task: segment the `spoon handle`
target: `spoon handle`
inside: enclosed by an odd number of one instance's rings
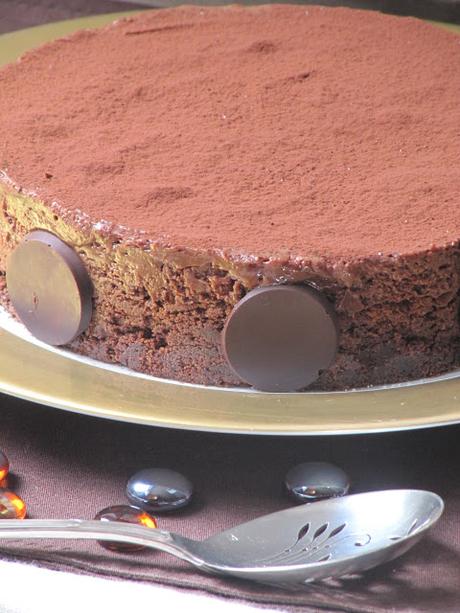
[[[122,522],[106,522],[98,520],[83,520],[77,519],[55,520],[29,519],[18,520],[0,520],[0,540],[5,539],[38,539],[43,538],[64,539],[82,539],[112,541],[136,544],[163,551],[197,565],[201,563],[186,548],[186,539],[170,532]]]

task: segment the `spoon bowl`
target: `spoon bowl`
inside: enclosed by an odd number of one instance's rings
[[[285,587],[299,585],[326,578],[361,572],[393,559],[409,550],[441,516],[444,506],[442,499],[434,493],[420,490],[389,490],[352,495],[306,504],[263,516],[220,533],[202,541],[197,541],[169,532],[126,523],[77,520],[0,520],[0,538],[47,538],[95,539],[134,543],[168,552],[209,573],[227,575]]]
[[[207,539],[202,545],[222,566],[227,565],[229,574],[272,583],[287,582],[302,583],[364,571],[402,555],[418,542],[429,528],[435,524],[445,508],[442,499],[434,493],[420,490],[389,490],[346,496],[304,505],[262,517]]]

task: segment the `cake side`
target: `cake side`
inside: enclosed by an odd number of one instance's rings
[[[136,370],[168,379],[210,385],[242,385],[224,359],[221,343],[221,331],[232,309],[245,294],[255,287],[280,283],[306,284],[320,290],[329,300],[337,313],[340,343],[337,359],[308,389],[334,390],[396,382],[439,374],[455,367],[459,361],[459,244],[408,256],[337,262],[332,266],[321,260],[257,259],[243,261],[233,258],[231,254],[170,250],[146,243],[143,248],[120,235],[116,228],[67,214],[61,216],[57,205],[51,206],[22,193],[4,181],[0,183],[1,199],[0,230],[0,303],[14,313],[3,280],[8,256],[27,233],[37,228],[48,230],[60,237],[80,255],[90,275],[94,288],[93,318],[87,330],[70,344],[69,349],[103,361],[122,364]]]

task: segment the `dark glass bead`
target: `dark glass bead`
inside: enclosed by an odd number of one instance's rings
[[[157,512],[174,510],[185,506],[190,502],[193,492],[193,487],[190,481],[184,476],[170,469],[154,468],[148,468],[140,471],[131,477],[127,483],[126,492],[128,498],[132,503],[141,507],[147,510]]]
[[[99,511],[95,517],[95,520],[131,523],[141,525],[154,529],[158,527],[156,519],[138,507],[127,505],[114,505]],[[127,552],[133,552],[145,549],[145,546],[141,545],[111,541],[98,541],[100,545],[112,551]]]
[[[7,457],[0,449],[0,482],[4,481],[4,480],[8,474],[9,470],[9,462]]]
[[[285,480],[285,486],[289,495],[299,502],[311,502],[317,500],[333,497],[343,496],[348,492],[350,484],[346,473],[338,467],[332,464],[324,462],[308,462],[297,465],[288,471]]]
[[[13,492],[7,489],[2,488],[0,491],[0,519],[24,519],[26,515],[26,506],[23,500]]]

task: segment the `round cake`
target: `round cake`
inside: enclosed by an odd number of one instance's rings
[[[168,379],[217,386],[251,385],[268,391],[335,390],[404,381],[443,373],[459,366],[460,124],[460,36],[414,19],[340,8],[268,5],[253,7],[185,7],[144,12],[99,29],[81,31],[33,50],[0,71],[0,303],[28,325],[27,313],[37,320],[28,327],[39,336],[44,327],[40,304],[47,302],[47,325],[66,333],[47,336],[79,353]],[[39,257],[37,243],[56,252],[74,279],[72,257],[77,256],[89,278],[73,289],[84,315],[64,315],[61,276],[49,281],[53,260]],[[22,309],[17,287],[29,290],[33,307]]]

